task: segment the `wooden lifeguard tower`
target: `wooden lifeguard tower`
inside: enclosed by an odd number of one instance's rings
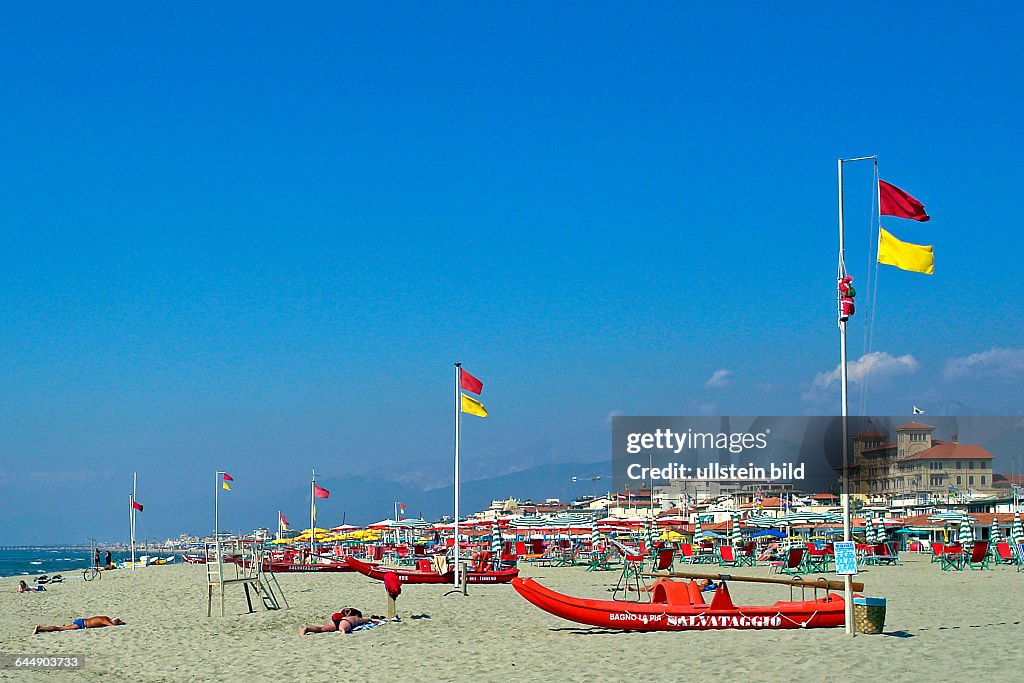
[[[259,596],[265,609],[270,610],[281,609],[282,601],[285,609],[289,607],[287,601],[273,572],[263,570],[266,551],[262,548],[240,547],[238,559],[230,562],[232,569],[225,571],[222,545],[218,541],[205,544],[208,590],[208,617],[212,616],[212,607],[215,590],[220,596],[220,615],[225,616],[225,588],[232,586],[239,586],[243,588],[249,613],[253,613],[252,592]]]

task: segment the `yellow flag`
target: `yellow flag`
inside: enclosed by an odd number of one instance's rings
[[[904,270],[932,275],[934,271],[934,262],[933,247],[929,245],[918,245],[901,241],[888,232],[884,228],[880,228],[878,250],[878,263],[890,265]]]
[[[316,508],[314,503],[312,506],[312,518],[314,522],[316,518]]]
[[[467,413],[485,418],[489,415],[482,403],[464,394],[461,394],[462,399],[461,404],[461,411]]]
[[[230,491],[231,489],[228,484],[227,482],[222,482],[222,485],[223,489]]]

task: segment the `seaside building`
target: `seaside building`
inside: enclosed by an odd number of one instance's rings
[[[917,422],[911,422],[895,428],[895,440],[888,440],[886,435],[876,431],[867,431],[853,436],[854,473],[851,479],[851,491],[873,501],[888,504],[897,499],[912,498],[918,500],[946,499],[952,494],[958,494],[968,498],[996,493],[993,485],[992,454],[979,445],[959,443],[956,433],[947,442],[933,438],[935,427]]]

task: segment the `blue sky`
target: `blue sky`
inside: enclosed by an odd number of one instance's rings
[[[931,277],[881,268],[871,349],[865,348],[871,166],[847,168],[848,266],[862,288],[849,342],[852,361],[874,351],[866,399],[854,385],[850,407],[877,414],[906,414],[915,403],[933,412],[1018,415],[1024,353],[1018,284],[1022,58],[1007,27],[1020,24],[1024,10],[1009,3],[982,13],[953,3],[757,6],[746,3],[703,8],[673,2],[599,8],[587,3],[394,3],[151,7],[34,3],[8,7],[0,35],[5,96],[0,100],[1,184],[0,487],[11,504],[0,513],[12,540],[38,536],[40,510],[53,514],[52,541],[117,530],[64,519],[81,508],[79,496],[120,509],[135,469],[146,484],[153,533],[172,533],[175,497],[207,486],[215,468],[227,469],[264,497],[291,481],[299,491],[313,466],[326,476],[375,475],[430,487],[448,482],[452,445],[452,362],[459,360],[484,381],[489,420],[466,422],[466,448],[476,477],[534,463],[607,460],[611,414],[831,414],[838,410],[834,281],[836,258],[836,158],[878,154],[881,176],[924,201],[932,222],[882,221],[901,240],[936,245],[936,274]]]

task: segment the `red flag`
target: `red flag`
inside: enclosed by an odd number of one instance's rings
[[[143,511],[143,505],[134,500],[132,502],[132,508],[138,511]]]
[[[879,180],[879,204],[880,214],[916,220],[923,223],[931,219],[925,212],[924,205],[904,191],[882,180]]]
[[[329,498],[329,491],[326,489],[314,484],[314,496],[317,498],[325,498],[323,499]]]
[[[390,571],[384,574],[383,580],[386,591],[392,599],[397,599],[401,593],[402,589],[401,582],[397,573]]]
[[[462,389],[480,395],[483,387],[483,383],[462,368],[460,368],[460,384]]]
[[[288,522],[285,516],[284,516],[282,512],[280,515],[280,519],[283,524],[288,525]]]
[[[233,481],[233,477],[226,473],[222,473],[223,475],[223,479],[226,481]]]

